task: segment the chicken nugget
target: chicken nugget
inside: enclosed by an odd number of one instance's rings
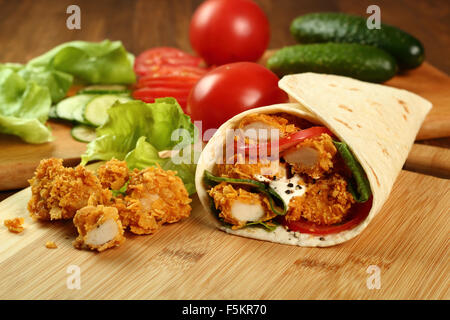
[[[276,216],[270,209],[270,205],[268,200],[265,196],[258,193],[253,193],[241,188],[236,190],[232,185],[223,182],[208,191],[214,202],[216,209],[220,211],[219,216],[225,222],[231,224],[233,229],[238,229],[244,227],[249,222],[266,221],[271,219]]]
[[[96,206],[87,206],[77,211],[76,215],[74,217],[73,222],[77,229],[79,234],[73,244],[78,249],[87,248],[91,250],[96,250],[100,252],[112,247],[119,246],[125,239],[123,235],[124,231],[119,216],[117,208],[107,206],[100,205]]]
[[[351,193],[347,191],[347,182],[340,174],[333,174],[331,177],[313,181],[307,185],[307,189],[304,195],[292,198],[289,204],[288,212],[284,218],[288,221],[297,221],[303,218],[318,225],[330,225],[343,221],[346,215],[355,201]]]
[[[97,175],[103,188],[114,190],[118,190],[122,188],[129,179],[129,170],[126,161],[120,161],[116,159],[112,159],[104,164],[97,169]]]
[[[31,216],[38,219],[47,220],[70,219],[74,216],[77,210],[87,205],[90,198],[92,202],[100,202],[105,201],[109,196],[103,192],[101,183],[95,175],[81,166],[74,168],[65,168],[62,164],[62,159],[51,158],[42,160],[36,170],[33,178],[29,180],[32,192],[32,196],[28,204],[28,209]]]
[[[311,138],[299,143],[294,147],[283,154],[284,159],[292,166],[292,173],[305,174],[315,179],[317,179],[323,176],[333,168],[333,158],[337,151],[336,147],[334,145],[331,137],[327,134],[323,134],[317,137]]]
[[[176,174],[176,172],[170,170],[166,171],[159,167],[150,167],[140,171],[136,169],[132,172],[127,189],[127,195],[126,199],[129,203],[131,198],[139,201],[142,209],[148,214],[154,216],[157,221],[162,221],[162,223],[173,223],[185,218],[189,217],[192,208],[190,207],[191,200],[182,180]]]

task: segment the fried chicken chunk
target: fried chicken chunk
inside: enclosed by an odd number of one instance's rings
[[[239,129],[241,129],[245,136],[252,137],[254,134],[262,140],[258,132],[260,130],[264,130],[267,132],[267,136],[266,141],[270,136],[270,130],[273,129],[279,130],[279,136],[283,137],[299,130],[294,124],[290,124],[288,120],[283,117],[273,115],[261,114],[252,114],[245,117],[240,121],[239,125]],[[251,129],[253,131],[247,131]]]
[[[237,190],[233,188],[233,186],[224,182],[223,182],[208,191],[214,202],[216,209],[220,211],[219,216],[225,222],[233,225],[231,229],[238,229],[244,227],[248,222],[265,221],[272,219],[275,215],[270,209],[269,203],[266,197],[258,193],[252,193],[241,188]]]
[[[229,161],[232,163],[216,164],[216,174],[220,176],[232,178],[243,179],[254,179],[258,175],[267,176],[286,177],[286,166],[278,161],[258,161],[254,163],[250,163],[250,162],[247,158],[245,161],[241,161],[241,163],[235,160]]]
[[[303,196],[295,197],[291,199],[286,217],[286,221],[297,221],[303,218],[319,225],[329,225],[341,222],[345,217],[354,202],[353,196],[347,190],[347,183],[345,179],[337,173],[330,177],[316,180],[308,185],[306,192]]]
[[[92,250],[96,250],[100,252],[112,247],[120,245],[125,239],[123,235],[124,231],[119,216],[117,208],[107,206],[100,205],[96,206],[87,206],[77,211],[76,215],[74,217],[73,222],[77,229],[79,234],[73,244],[77,249],[87,248]]]
[[[150,234],[155,232],[163,223],[174,223],[189,216],[191,212],[191,200],[185,187],[182,181],[174,171],[166,171],[158,167],[150,167],[140,171],[136,169],[131,173],[126,196],[122,199],[116,199],[115,205],[119,210],[124,227],[129,227],[131,232],[138,234]]]
[[[125,161],[120,161],[116,159],[112,159],[103,165],[99,167],[97,171],[97,175],[101,183],[103,188],[114,190],[118,190],[123,187],[129,178],[129,170],[127,165]]]
[[[333,168],[333,158],[337,151],[337,150],[332,141],[331,137],[327,134],[324,134],[304,141],[297,144],[294,150],[288,152],[283,155],[284,159],[292,166],[292,173],[305,174],[315,179],[321,178]]]
[[[108,200],[109,194],[103,190],[100,182],[95,175],[81,166],[74,168],[65,168],[62,163],[62,159],[50,158],[41,161],[36,170],[35,175],[29,182],[31,186],[32,196],[28,204],[28,209],[32,217],[45,220],[71,219],[77,211],[87,205],[90,198],[92,202],[96,202],[100,203]]]

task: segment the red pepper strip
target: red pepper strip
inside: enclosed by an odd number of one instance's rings
[[[315,126],[310,128],[298,131],[280,139],[278,143],[280,153],[290,148],[307,139],[312,137],[319,136],[324,133],[328,134],[331,136],[335,136],[330,130],[325,127]],[[268,154],[270,153],[271,145],[275,142],[268,142],[257,144],[241,146],[241,148],[243,147],[246,153],[253,149],[262,150],[267,149]]]
[[[281,216],[277,218],[277,221],[288,228],[291,231],[296,231],[302,233],[312,234],[317,235],[325,235],[330,234],[337,233],[354,228],[366,219],[372,207],[373,197],[370,197],[369,200],[364,203],[354,203],[344,222],[332,225],[317,225],[311,222],[302,219],[298,221],[294,221],[290,222],[286,221],[284,215],[282,218]]]

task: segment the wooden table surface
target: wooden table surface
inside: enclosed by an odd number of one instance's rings
[[[15,1],[0,0],[0,62],[25,62],[38,55],[63,42],[74,40],[99,41],[104,39],[121,40],[129,51],[135,54],[154,46],[173,46],[192,52],[188,36],[188,29],[191,16],[195,9],[202,1],[198,0],[80,0],[76,1],[66,0],[19,0]],[[426,58],[428,62],[448,74],[450,69],[450,7],[447,0],[424,1],[404,0],[395,1],[377,1],[376,4],[380,6],[382,22],[395,25],[409,32],[422,41],[426,49]],[[322,11],[339,11],[366,16],[366,8],[374,2],[370,0],[319,0],[309,1],[287,0],[255,0],[266,13],[270,21],[271,35],[270,48],[277,48],[295,43],[289,32],[289,26],[293,18],[304,13]],[[70,30],[66,28],[67,7],[72,4],[77,4],[81,9],[81,30]],[[450,148],[450,137],[424,141],[420,143]],[[0,193],[0,200],[5,198],[15,191]]]

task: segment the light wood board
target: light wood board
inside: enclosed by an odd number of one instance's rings
[[[0,299],[449,299],[449,239],[450,181],[403,171],[395,183],[390,197],[382,210],[364,232],[356,238],[338,246],[326,248],[305,248],[271,243],[229,235],[215,229],[195,198],[191,217],[182,222],[166,226],[152,236],[127,236],[125,243],[120,247],[100,253],[76,250],[71,245],[77,233],[71,222],[44,223],[32,221],[25,208],[31,192],[26,189],[0,203]],[[25,231],[20,234],[10,233],[3,225],[3,219],[25,216]],[[366,270],[372,265],[379,267],[381,288],[369,290],[366,283],[371,275]],[[67,273],[67,268],[72,265],[80,267],[80,289],[68,289],[67,282],[73,274]],[[56,241],[57,249],[45,249],[45,241]]]
[[[59,123],[50,121],[47,123],[51,126],[54,141],[42,144],[29,144],[24,142],[15,136],[0,134],[0,190],[8,190],[26,187],[30,184],[26,181],[31,178],[41,159],[55,157],[64,159],[64,165],[69,166],[79,164],[80,156],[86,151],[86,143],[79,142],[72,138],[71,133],[71,126],[65,123]]]

